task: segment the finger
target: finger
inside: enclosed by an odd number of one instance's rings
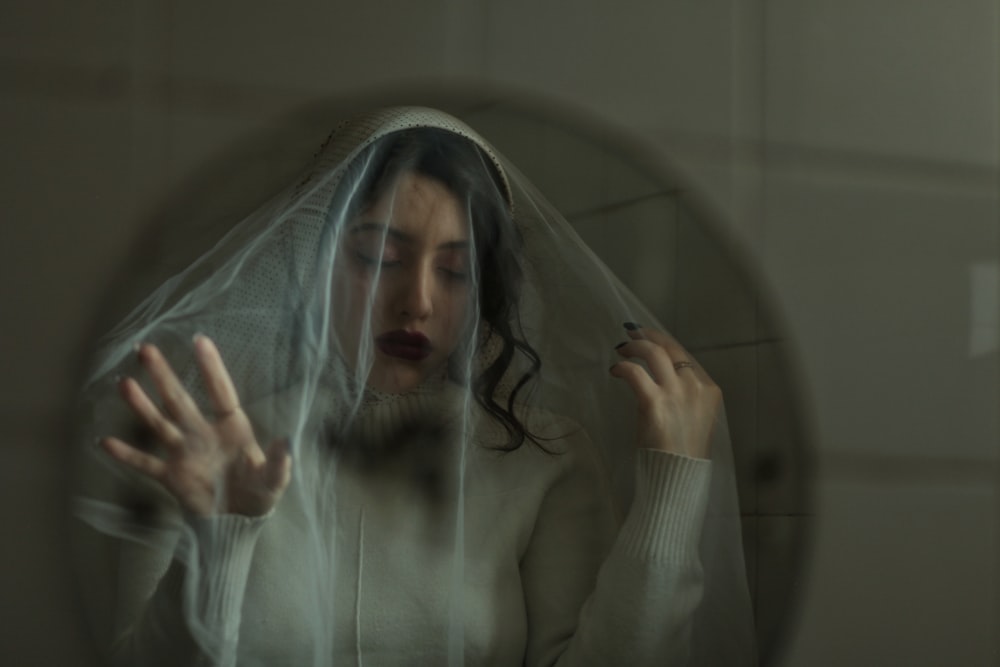
[[[273,441],[267,449],[264,479],[265,486],[273,491],[281,491],[288,485],[291,475],[291,462],[290,441],[286,438]]]
[[[626,327],[627,334],[634,340],[649,340],[664,348],[672,358],[677,357],[677,360],[691,357],[683,347],[672,335],[667,332],[652,328],[639,326],[635,328]]]
[[[168,415],[180,424],[189,428],[204,420],[197,406],[176,375],[166,359],[155,345],[149,344],[144,344],[139,347],[138,354],[140,361],[150,375]]]
[[[665,331],[635,325],[635,328],[626,326],[627,334],[634,340],[646,340],[651,341],[661,347],[667,354],[671,361],[671,365],[676,372],[680,374],[690,373],[703,381],[712,382],[707,373],[693,357],[672,335]],[[691,366],[676,367],[676,363],[690,363]]]
[[[124,399],[133,411],[157,436],[163,445],[169,449],[180,446],[183,440],[183,434],[171,421],[167,419],[149,397],[136,380],[126,377],[119,382],[119,390]]]
[[[194,337],[195,356],[205,383],[208,395],[213,409],[219,416],[228,415],[240,408],[238,393],[226,368],[216,345],[206,336],[199,334]]]
[[[621,355],[630,359],[639,359],[645,363],[654,382],[663,386],[674,386],[677,382],[677,377],[672,365],[672,361],[662,347],[649,340],[633,340],[618,345],[615,349]]]
[[[649,405],[655,395],[660,389],[644,368],[635,363],[627,361],[622,361],[612,366],[609,370],[612,376],[626,381],[632,390],[643,409]]]
[[[157,457],[139,450],[119,439],[112,437],[105,437],[100,440],[101,447],[114,459],[132,469],[155,480],[159,480],[165,474],[166,464]]]

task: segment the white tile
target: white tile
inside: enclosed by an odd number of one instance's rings
[[[172,62],[171,73],[182,80],[215,82],[280,91],[296,90],[338,94],[357,89],[371,90],[379,86],[405,87],[416,79],[428,80],[445,72],[456,74],[476,72],[482,59],[475,53],[463,53],[466,48],[481,48],[481,43],[449,39],[449,30],[481,30],[476,12],[470,13],[466,20],[477,25],[453,25],[442,6],[381,0],[343,5],[315,0],[299,0],[283,5],[280,11],[269,5],[220,3],[206,6],[183,3],[174,4],[169,26]]]
[[[771,282],[765,270],[759,252],[755,251],[747,255],[748,268],[757,288],[756,319],[756,326],[755,339],[759,341],[784,340],[789,336],[789,330],[785,308]]]
[[[808,391],[812,391],[821,435],[830,448],[897,456],[947,457],[954,459],[995,459],[998,453],[998,355],[970,355],[970,331],[974,318],[969,267],[998,257],[997,200],[994,192],[958,191],[810,180],[788,176],[774,179],[770,189],[766,263],[787,313],[792,334],[801,351]]]
[[[675,307],[676,206],[673,197],[660,195],[601,213],[573,219],[571,223],[584,240],[614,273],[668,329],[673,326]]]
[[[845,155],[904,157],[910,156],[968,164],[996,164],[998,60],[996,54],[998,10],[994,0],[969,0],[946,10],[935,0],[895,0],[876,3],[854,0],[835,3],[772,0],[767,7],[767,135],[772,141],[799,146],[823,147]]]
[[[660,171],[647,165],[648,153],[636,156],[633,142],[623,140],[596,121],[551,105],[534,105],[522,99],[516,106],[499,101],[462,116],[531,180],[565,215],[574,216],[601,207],[624,203],[676,188],[676,183],[662,177]]]
[[[800,381],[792,359],[790,346],[782,341],[757,344],[757,443],[755,470],[758,512],[769,515],[792,514],[810,514],[813,510],[812,503],[816,461],[818,456],[817,445],[811,429],[811,406],[806,388]]]
[[[605,170],[606,155],[602,147],[547,109],[499,104],[494,104],[466,115],[467,121],[489,141],[566,217],[606,205]]]
[[[779,654],[787,643],[806,588],[805,581],[810,565],[808,561],[809,547],[815,520],[811,517],[797,516],[758,516],[755,521],[756,533],[756,593],[754,610],[756,623],[759,656],[762,664],[773,664],[772,659]]]
[[[622,203],[664,192],[673,192],[677,187],[677,182],[664,172],[658,163],[652,168],[646,164],[648,147],[642,154],[634,154],[628,143],[616,142],[606,136],[604,165],[605,197],[608,203]]]
[[[747,258],[740,255],[708,218],[698,216],[698,210],[685,205],[682,197],[679,212],[677,249],[677,335],[682,343],[693,349],[715,346],[754,342],[756,335],[756,289],[750,273],[746,270]]]
[[[827,666],[856,664],[957,665],[996,665],[996,628],[1000,619],[997,606],[998,508],[995,475],[972,476],[961,484],[933,480],[933,476],[894,479],[876,483],[828,480],[821,488],[822,501],[801,604],[796,611],[781,664]]]
[[[733,121],[733,2],[699,3],[633,3],[625,7],[604,3],[581,3],[568,13],[561,5],[532,3],[521,0],[490,6],[488,28],[488,74],[492,79],[557,100],[609,120],[647,143],[663,150],[692,173],[695,181],[713,189],[730,187]]]
[[[733,3],[734,19],[732,34],[733,79],[732,90],[733,155],[731,168],[732,178],[731,204],[727,211],[727,222],[730,229],[752,248],[756,248],[764,224],[763,195],[765,153],[764,148],[765,84],[765,44],[768,37],[765,32],[766,0],[744,0]]]
[[[592,210],[608,204],[605,162],[608,158],[606,151],[588,137],[557,122],[546,122],[542,130],[541,161],[544,183],[540,186],[550,200],[567,216]]]
[[[675,127],[691,133],[711,134],[729,125],[729,101],[731,93],[731,3],[659,4],[616,6],[599,3],[582,3],[569,13],[561,6],[517,1],[489,7],[488,42],[490,75],[502,81],[511,81],[522,87],[534,86],[557,98],[573,100],[584,99],[606,117],[630,117],[642,127]],[[558,25],[558,40],[552,29]]]

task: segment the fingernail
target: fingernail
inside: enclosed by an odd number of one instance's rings
[[[623,325],[625,329],[632,331],[639,330],[637,329],[643,328],[639,324],[632,322],[625,322]]]
[[[192,341],[193,343],[197,343],[199,339],[206,337],[200,332],[196,332],[192,337]]]
[[[624,346],[628,344],[628,342],[627,341],[623,341],[614,346],[614,349],[619,349]]]

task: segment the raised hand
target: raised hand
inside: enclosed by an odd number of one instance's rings
[[[123,378],[118,388],[129,407],[155,434],[163,451],[163,457],[142,451],[115,437],[101,437],[100,444],[107,453],[121,463],[155,480],[174,496],[185,510],[199,516],[227,513],[254,516],[265,514],[273,508],[287,487],[291,477],[291,461],[288,440],[275,440],[264,452],[257,442],[250,423],[240,404],[237,392],[215,344],[207,337],[198,335],[194,341],[194,352],[215,414],[204,416],[159,350],[150,344],[140,346],[137,353],[141,364],[149,374],[163,407],[159,408],[133,378]]]
[[[636,396],[638,408],[638,446],[666,451],[696,458],[709,458],[709,448],[713,427],[722,403],[721,390],[678,342],[668,333],[627,324],[626,329],[631,340],[619,345],[615,350],[626,359],[613,365],[610,370],[611,374],[626,381]],[[645,368],[631,360],[640,360],[645,363]]]

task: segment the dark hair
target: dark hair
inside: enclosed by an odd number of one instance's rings
[[[489,335],[476,344],[482,346],[495,335],[500,342],[500,350],[477,376],[469,379],[477,402],[508,432],[508,440],[501,450],[512,451],[520,447],[526,439],[545,449],[517,416],[515,406],[518,397],[539,374],[541,363],[539,355],[525,339],[521,325],[518,298],[523,275],[520,262],[522,239],[513,218],[509,192],[494,162],[472,141],[453,132],[435,128],[412,128],[389,134],[362,152],[351,164],[362,170],[350,208],[359,211],[373,204],[381,193],[403,172],[412,171],[437,180],[467,203],[475,257],[473,277],[477,285],[481,319],[489,326]],[[497,397],[500,384],[519,356],[522,369],[507,397]],[[453,379],[461,380],[462,371],[450,369]]]

